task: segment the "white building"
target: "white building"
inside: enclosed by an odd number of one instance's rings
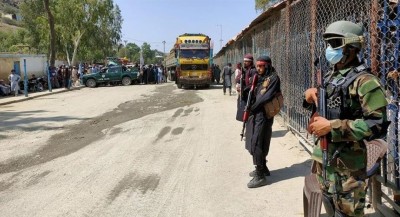
[[[25,72],[25,68],[28,78],[30,78],[32,74],[39,76],[47,75],[47,59],[46,55],[42,54],[24,54],[4,53],[0,53],[0,79],[7,81],[8,76],[12,69],[16,69],[17,73],[19,73],[23,79]]]

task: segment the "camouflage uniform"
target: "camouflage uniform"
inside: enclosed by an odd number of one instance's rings
[[[379,135],[387,122],[386,111],[387,102],[383,91],[377,77],[369,73],[364,73],[355,78],[353,82],[348,85],[348,94],[341,100],[334,94],[341,88],[334,88],[332,84],[347,76],[354,68],[348,68],[342,70],[331,72],[325,79],[327,94],[327,110],[332,129],[328,136],[328,161],[330,161],[327,167],[327,180],[329,183],[327,186],[323,185],[322,168],[322,152],[318,140],[313,151],[312,157],[317,162],[317,177],[321,185],[321,189],[328,195],[332,197],[335,208],[349,216],[363,216],[366,193],[366,185],[365,181],[366,177],[367,153],[363,139],[370,139],[375,135]],[[313,106],[305,101],[304,105],[307,109]],[[343,111],[343,105],[347,105],[347,109]],[[338,153],[335,158],[333,156],[336,150]]]

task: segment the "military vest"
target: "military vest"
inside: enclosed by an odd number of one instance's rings
[[[352,68],[345,76],[332,76],[334,72],[330,73],[324,78],[324,82],[326,91],[327,119],[331,120],[334,119],[347,119],[354,120],[358,118],[362,117],[362,109],[358,98],[351,99],[349,92],[349,86],[360,76],[369,73],[369,69],[364,65],[360,65],[360,66]],[[353,105],[350,109],[351,100],[355,101],[356,105],[355,107],[353,102]]]

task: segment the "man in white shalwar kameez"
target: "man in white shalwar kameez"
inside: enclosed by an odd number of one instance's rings
[[[18,84],[21,79],[20,75],[16,74],[15,70],[13,69],[12,68],[11,73],[8,78],[11,84],[11,91],[14,92],[15,92],[15,96],[19,95],[18,94],[18,92],[20,88],[19,89],[19,84]]]

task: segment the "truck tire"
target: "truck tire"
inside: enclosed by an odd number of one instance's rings
[[[122,85],[127,86],[131,85],[132,82],[131,78],[127,77],[123,77],[122,81]]]
[[[86,86],[92,88],[96,87],[97,85],[95,80],[93,79],[88,79],[86,82]]]

